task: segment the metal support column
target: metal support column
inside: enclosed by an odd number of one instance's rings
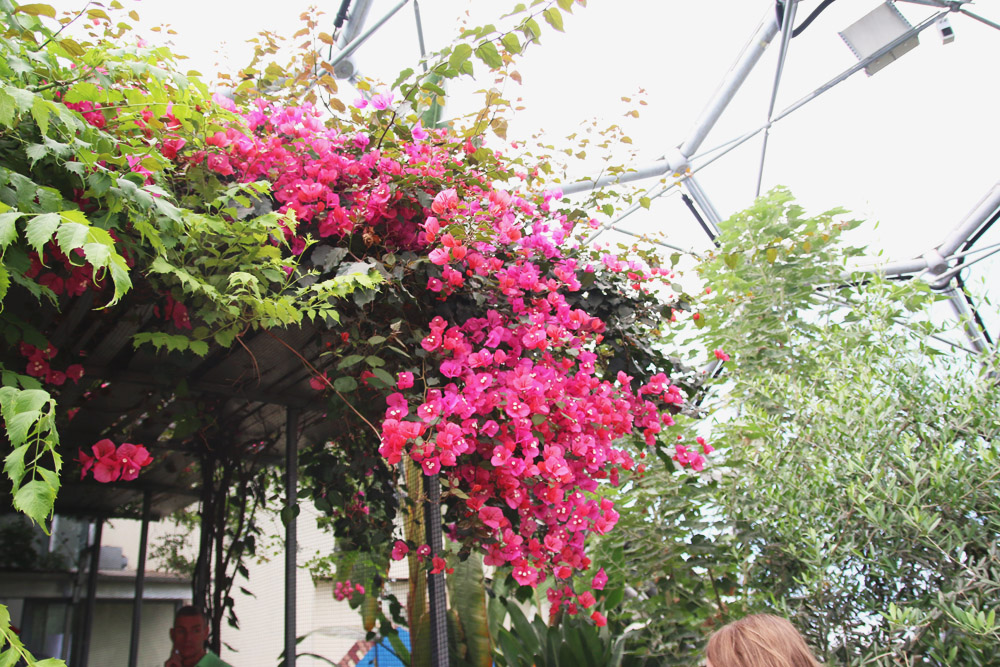
[[[680,146],[672,148],[662,160],[615,176],[608,176],[564,185],[561,189],[566,195],[607,186],[616,183],[621,183],[661,176],[671,170],[683,174],[688,167],[690,158],[694,155],[763,54],[778,31],[778,21],[773,10],[769,10],[744,49],[703,111],[685,140]]]
[[[445,572],[434,574],[428,574],[428,587],[432,659],[431,664],[435,667],[448,667],[449,663],[446,609],[447,604],[446,595]],[[436,475],[425,476],[427,499],[425,507],[425,521],[427,542],[435,555],[443,552],[443,539],[440,504],[440,478]]]
[[[297,455],[298,409],[288,408],[286,416],[286,469],[285,473],[286,495],[285,584],[285,630],[284,643],[285,667],[294,667],[296,663],[296,579],[297,533],[296,529],[297,519]]]
[[[387,21],[406,5],[411,0],[401,0],[382,17],[375,22],[369,29],[356,37],[343,47],[342,51],[330,61],[330,65],[335,68],[340,62],[348,58],[373,34]]]
[[[151,492],[148,488],[143,491],[142,519],[138,559],[136,574],[132,618],[128,667],[136,667],[138,659],[141,624],[142,604],[144,596],[144,581],[146,565],[148,536],[151,508]]]
[[[967,339],[979,355],[983,354],[989,349],[989,345],[982,332],[977,325],[969,308],[964,295],[958,288],[952,287],[944,291],[947,296],[950,304],[958,319],[962,322]]]
[[[95,522],[94,537],[91,547],[87,586],[87,597],[85,605],[80,638],[74,656],[74,666],[79,667],[87,667],[89,658],[90,642],[96,610],[96,600],[102,536],[104,519],[100,518]]]

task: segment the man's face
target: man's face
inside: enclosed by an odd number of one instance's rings
[[[176,619],[174,626],[170,631],[170,635],[174,650],[178,651],[185,664],[193,664],[205,654],[205,645],[209,632],[207,625],[201,615],[181,616]]]

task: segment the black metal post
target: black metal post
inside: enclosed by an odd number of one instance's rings
[[[286,415],[286,469],[285,473],[286,493],[285,591],[285,634],[284,641],[285,667],[294,667],[296,662],[296,577],[297,535],[296,529],[297,507],[297,449],[298,409],[288,408]]]
[[[151,492],[148,488],[143,491],[142,521],[137,568],[136,573],[129,655],[128,667],[136,667],[138,658],[141,623],[142,606],[144,594],[144,581],[146,565],[148,531],[151,509]]]
[[[102,536],[104,519],[100,517],[95,523],[95,529],[93,542],[91,548],[87,587],[87,598],[85,606],[82,631],[75,662],[79,667],[87,667],[89,658],[90,641],[96,609],[96,600]]]
[[[428,574],[428,584],[432,661],[433,667],[448,667],[449,663],[446,606],[445,572],[434,574]],[[443,553],[443,538],[440,505],[440,480],[437,474],[425,477],[425,488],[427,495],[427,501],[425,507],[425,522],[427,541],[431,548],[432,554],[437,555]]]

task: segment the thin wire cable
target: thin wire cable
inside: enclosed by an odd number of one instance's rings
[[[789,46],[792,38],[793,23],[798,0],[788,0],[784,6],[783,10],[781,41],[778,60],[768,110],[766,127],[764,134],[756,186],[755,196],[759,198],[760,194],[770,128],[778,90],[787,56]]]

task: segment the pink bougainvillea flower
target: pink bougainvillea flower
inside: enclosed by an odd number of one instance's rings
[[[81,481],[94,465],[94,457],[87,454],[81,449],[79,449],[76,461],[80,463],[81,467]]]
[[[141,445],[134,445],[130,443],[124,443],[117,448],[116,456],[120,463],[121,471],[121,480],[126,481],[131,481],[136,479],[141,469],[153,462],[153,458],[145,447]]]
[[[607,584],[608,578],[605,572],[604,568],[600,568],[594,576],[591,584],[591,588],[595,590],[603,590],[606,584]]]
[[[422,127],[421,121],[419,121],[412,127],[412,138],[417,141],[421,141],[426,140],[430,136],[428,132]]]
[[[444,216],[457,208],[459,202],[456,189],[450,188],[442,191],[437,194],[434,199],[431,206],[432,211],[438,216]]]
[[[397,388],[401,390],[413,387],[414,383],[414,377],[412,372],[402,371],[397,374]]]
[[[429,476],[437,474],[441,468],[440,459],[437,457],[430,457],[425,459],[420,463],[425,474]]]
[[[392,548],[391,559],[397,561],[405,557],[409,553],[409,548],[407,544],[401,540],[397,540]]]
[[[522,558],[515,562],[512,573],[513,577],[520,585],[527,586],[535,586],[538,580],[538,570],[528,564],[527,560]]]
[[[50,369],[48,364],[44,359],[39,356],[33,356],[29,361],[26,368],[26,373],[33,377],[43,378],[47,376]]]
[[[714,354],[715,358],[722,361],[729,361],[731,357],[728,353],[725,352],[721,349],[715,349]]]
[[[310,378],[309,383],[310,387],[316,391],[324,391],[329,385],[329,380],[327,374],[323,373],[322,375],[315,375]]]
[[[392,103],[394,99],[394,95],[390,92],[384,92],[382,93],[378,93],[372,96],[371,103],[376,110],[383,110],[389,107]]]
[[[369,102],[366,98],[360,96],[353,101],[353,106],[358,109],[363,109],[367,107]]]
[[[596,600],[593,594],[589,591],[585,591],[585,592],[579,595],[577,599],[580,605],[585,609],[589,608],[595,604],[596,604]]]
[[[212,99],[215,103],[224,109],[232,112],[236,112],[237,108],[233,100],[219,93],[213,93]]]
[[[426,558],[431,552],[431,548],[428,544],[424,544],[417,548],[417,553],[420,558]]]
[[[117,449],[112,441],[108,439],[103,439],[92,445],[92,450],[94,454],[93,473],[94,479],[99,482],[106,483],[118,480],[121,474],[121,463],[116,454]]]

